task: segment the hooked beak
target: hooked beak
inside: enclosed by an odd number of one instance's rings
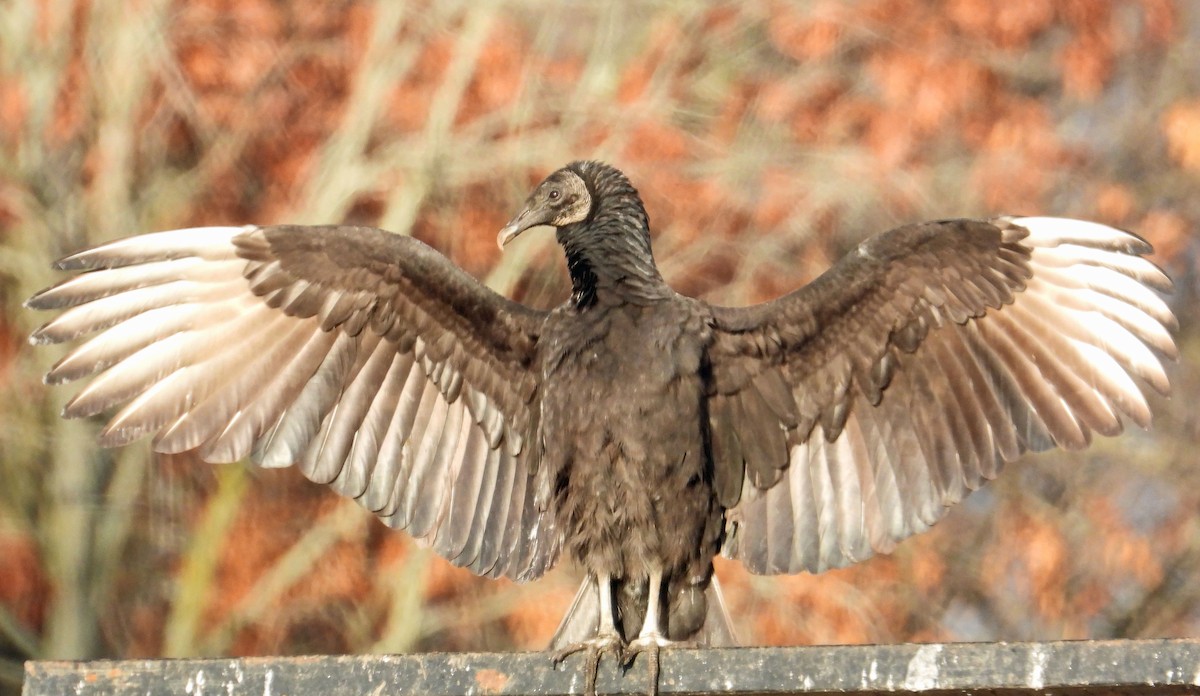
[[[535,207],[526,207],[499,231],[497,238],[498,247],[503,251],[506,245],[527,229],[538,226],[548,224],[551,215],[549,211]]]

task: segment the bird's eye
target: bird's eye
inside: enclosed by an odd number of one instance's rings
[[[547,196],[550,201],[554,201],[558,200],[561,196],[560,191],[556,189],[552,189],[548,192]]]

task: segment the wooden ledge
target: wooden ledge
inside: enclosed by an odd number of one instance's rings
[[[1177,640],[1079,641],[1036,643],[975,643],[685,650],[663,651],[659,694],[675,694],[950,694],[963,692],[1007,695],[1040,693],[1071,694],[1200,693],[1200,639]],[[461,696],[487,694],[579,694],[583,690],[582,657],[574,656],[554,670],[546,653],[433,653],[390,656],[327,656],[65,662],[26,662],[24,696],[115,694],[262,695],[437,694]],[[609,655],[601,663],[596,690],[603,694],[645,694],[648,687],[647,657],[641,655],[627,671],[620,670]]]

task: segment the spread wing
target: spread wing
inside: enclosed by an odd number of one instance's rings
[[[537,374],[530,367],[544,314],[498,296],[418,240],[370,228],[281,226],[197,228],[127,238],[67,257],[57,267],[82,272],[28,300],[30,308],[66,310],[31,336],[35,343],[58,343],[93,334],[47,374],[47,383],[62,383],[96,375],[65,408],[65,417],[91,416],[128,401],[99,436],[104,446],[118,446],[151,434],[156,452],[197,451],[207,462],[233,462],[250,454],[261,467],[298,466],[307,477],[356,500],[393,527],[404,528],[453,562],[482,574],[528,579],[541,575],[555,561],[560,543],[551,518],[534,504],[537,447],[530,446],[537,426]]]
[[[728,510],[726,552],[757,573],[820,571],[862,560],[935,523],[950,506],[997,474],[1004,464],[1028,450],[1086,447],[1092,433],[1118,434],[1124,417],[1145,429],[1151,414],[1134,376],[1164,395],[1169,386],[1158,356],[1175,358],[1174,317],[1155,291],[1170,291],[1170,279],[1142,256],[1152,248],[1134,235],[1097,224],[1050,218],[1001,219],[988,221],[948,221],[906,226],[869,240],[810,285],[773,302],[742,309],[714,308],[713,385],[710,413],[718,493]]]

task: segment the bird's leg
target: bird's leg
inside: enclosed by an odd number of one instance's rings
[[[596,692],[595,687],[600,657],[605,652],[611,651],[619,653],[622,645],[622,638],[615,624],[615,615],[613,609],[611,576],[605,574],[597,574],[594,579],[597,585],[599,604],[599,617],[597,634],[592,638],[566,646],[555,652],[552,658],[555,667],[567,657],[577,652],[587,651],[587,662],[585,668],[585,695],[594,696]]]
[[[632,641],[629,647],[636,653],[652,646],[656,648],[674,644],[666,638],[666,631],[660,626],[660,614],[662,603],[662,571],[652,571],[649,576],[647,596],[647,607],[642,627],[636,640]]]
[[[650,680],[649,696],[657,696],[660,667],[660,649],[664,647],[696,647],[697,643],[690,641],[676,641],[668,639],[667,628],[662,626],[659,615],[664,606],[664,598],[662,592],[662,571],[654,571],[649,574],[647,605],[644,622],[637,638],[629,643],[624,654],[624,663],[628,666],[639,653],[644,652],[648,653]]]
[[[662,603],[661,581],[662,577],[661,570],[650,573],[648,587],[647,609],[642,628],[639,634],[638,641],[658,641],[665,638],[665,634],[659,630],[660,628],[659,614]]]
[[[610,637],[620,643],[621,637],[615,625],[615,614],[613,608],[612,585],[611,578],[608,574],[597,575],[598,592],[600,611],[598,637]]]
[[[648,692],[651,696],[657,696],[658,690],[660,648],[675,644],[666,637],[665,630],[660,630],[659,614],[662,603],[662,571],[656,570],[649,574],[647,605],[644,622],[638,637],[628,645],[623,659],[628,666],[640,651],[649,653],[650,688]]]

